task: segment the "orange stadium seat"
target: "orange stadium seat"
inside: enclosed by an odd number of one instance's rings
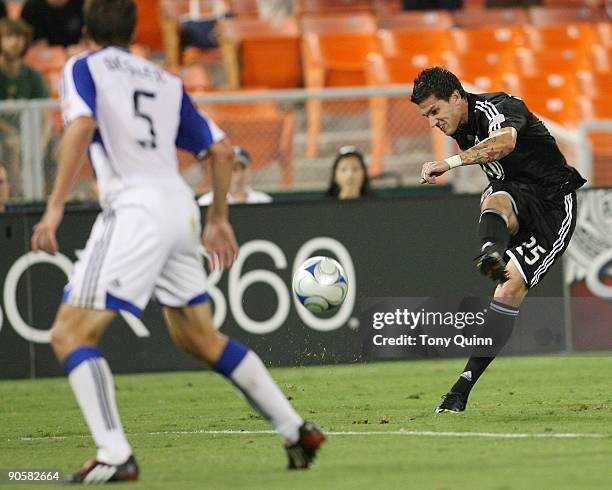
[[[463,4],[465,9],[484,9],[486,6],[486,0],[464,0]]]
[[[607,72],[612,71],[612,47],[606,48],[602,46],[594,46],[591,54],[592,58],[592,66],[595,71]]]
[[[506,78],[505,83],[507,92],[522,98],[525,93],[539,91],[549,97],[562,97],[567,94],[569,96],[576,97],[577,89],[576,79],[573,73],[568,73],[561,72],[557,73],[549,73],[545,75],[535,76],[515,76]]]
[[[159,0],[135,0],[138,10],[136,30],[134,42],[146,46],[150,50],[156,51],[161,50],[163,46],[160,20],[159,9]]]
[[[306,87],[312,89],[337,86],[354,86],[365,85],[367,64],[369,54],[377,51],[377,36],[373,33],[367,33],[363,34],[350,32],[335,34],[328,33],[324,34],[307,33],[303,35],[303,47],[304,79]],[[335,108],[342,112],[349,110],[361,110],[361,105],[352,101],[353,108],[348,107],[346,101],[324,103],[320,100],[310,98],[307,102],[308,132],[306,155],[314,158],[318,153],[318,140],[321,127],[322,112],[325,104],[326,111],[331,111]]]
[[[598,37],[598,42],[603,46],[608,48],[612,48],[612,22],[600,22],[596,24],[596,28]]]
[[[329,15],[310,15],[301,17],[300,22],[301,29],[303,33],[349,33],[351,32],[364,34],[376,32],[378,27],[375,17],[370,14],[355,14],[347,15],[331,14]]]
[[[461,52],[482,51],[486,50],[503,51],[511,52],[517,48],[523,46],[524,42],[523,32],[521,28],[517,26],[494,26],[492,27],[483,27],[456,29],[452,29],[453,42],[456,50]]]
[[[432,145],[437,158],[444,158],[445,154],[444,138],[441,132],[431,129],[426,119],[421,116],[417,106],[411,102],[408,97],[394,98],[392,104],[387,97],[378,96],[370,98],[370,116],[372,136],[372,155],[370,165],[370,175],[379,175],[382,171],[384,155],[389,152],[398,137],[412,137],[431,138]],[[369,85],[411,84],[422,69],[428,66],[440,64],[439,54],[435,53],[432,57],[425,54],[417,54],[411,57],[385,57],[378,53],[370,55],[367,75]]]
[[[230,0],[230,11],[235,15],[241,18],[259,18],[259,11],[258,0]]]
[[[299,16],[302,15],[339,14],[348,15],[346,14],[363,13],[374,14],[374,7],[370,0],[296,0],[295,5],[295,14]]]
[[[502,51],[474,51],[462,53],[454,52],[445,54],[444,59],[444,65],[459,77],[462,81],[467,82],[475,86],[482,91],[494,91],[503,89],[502,78],[515,71],[514,58],[510,53]]]
[[[379,14],[378,23],[378,27],[381,29],[406,31],[404,30],[425,30],[423,29],[433,30],[450,29],[455,24],[452,15],[447,11],[401,11],[382,14]]]
[[[612,71],[603,72],[593,71],[591,72],[586,72],[579,77],[578,87],[581,94],[591,96],[612,96]]]
[[[279,20],[273,19],[235,18],[221,19],[218,24],[218,29],[220,37],[226,74],[230,88],[245,87],[289,88],[299,86],[301,81],[300,62],[300,49],[298,25],[294,17],[286,17]]]
[[[250,151],[252,158],[252,168],[254,172],[260,170],[275,161],[280,164],[282,173],[280,184],[284,187],[290,185],[293,179],[293,144],[294,114],[290,112],[282,112],[279,108],[277,103],[270,101],[227,104],[210,104],[199,107],[206,112],[224,130],[233,144],[242,146]]]
[[[590,64],[588,54],[580,50],[546,51],[539,52],[520,47],[517,51],[517,59],[516,57],[518,72],[522,75],[534,75],[552,73],[557,72],[561,66],[564,72],[568,72],[577,73],[583,70],[590,70]]]
[[[45,74],[51,72],[60,72],[67,60],[67,57],[65,48],[61,46],[46,46],[37,44],[30,47],[23,61]]]
[[[536,25],[547,25],[567,23],[588,22],[593,22],[605,20],[605,14],[598,9],[592,9],[587,7],[573,8],[537,6],[533,6],[528,9],[529,23]]]
[[[575,23],[571,24],[550,25],[542,26],[525,26],[524,28],[527,44],[531,49],[543,51],[545,50],[556,51],[567,49],[580,49],[587,51],[597,42],[598,38],[597,33],[592,24],[584,23]]]
[[[455,24],[460,27],[493,26],[522,25],[528,23],[528,18],[525,9],[521,8],[491,8],[487,9],[469,9],[459,10],[454,13]]]
[[[302,57],[304,77],[304,83],[307,88],[318,88],[329,86],[363,85],[366,81],[367,58],[370,53],[377,51],[376,22],[371,14],[335,15],[331,14],[320,16],[303,16],[300,21],[302,26]],[[308,129],[306,151],[307,157],[313,157],[318,154],[323,108],[328,112],[340,112],[365,110],[364,105],[356,101],[325,102],[312,98],[307,101],[307,111]]]
[[[525,102],[531,111],[542,117],[559,124],[566,126],[572,127],[576,124],[578,117],[578,113],[576,105],[576,98],[574,94],[563,92],[551,95],[544,93],[538,88],[533,89],[527,85],[523,90],[521,97]]]
[[[399,14],[403,12],[402,0],[373,0],[373,4],[376,14],[380,16],[384,16],[395,13]]]
[[[593,166],[592,185],[597,186],[608,186],[612,185],[612,134],[609,132],[602,133],[594,132],[589,135],[593,151]],[[580,115],[583,120],[602,119],[612,119],[612,95],[609,93],[604,95],[591,97],[579,97],[579,101]]]
[[[398,57],[407,56],[424,52],[443,52],[452,49],[451,37],[448,30],[428,30],[424,32],[420,30],[394,30],[380,29],[378,33],[381,53],[387,57]]]

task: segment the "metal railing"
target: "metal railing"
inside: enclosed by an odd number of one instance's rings
[[[334,154],[341,145],[354,144],[363,151],[375,172],[392,172],[403,185],[417,184],[421,164],[425,161],[446,156],[455,151],[451,139],[432,133],[414,105],[409,103],[410,85],[384,87],[329,88],[320,90],[285,90],[195,94],[194,99],[227,133],[234,143],[244,146],[254,155],[254,184],[264,190],[305,190],[322,189],[327,185]],[[45,151],[41,144],[44,129],[43,114],[60,109],[58,100],[0,101],[0,119],[10,113],[20,115],[21,157],[22,201],[44,200],[49,188],[55,155]],[[569,129],[551,121],[544,122],[559,143],[569,162],[575,165],[586,178],[592,176],[593,155],[589,135],[595,131],[612,132],[612,121],[590,121],[581,123],[576,129]],[[204,191],[202,184],[205,180],[199,165],[185,157],[181,167],[196,192]]]

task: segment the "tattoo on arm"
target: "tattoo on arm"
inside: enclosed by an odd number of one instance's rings
[[[482,141],[473,147],[460,153],[463,165],[478,164],[488,163],[502,158],[508,155],[512,150],[508,144],[506,134],[492,136]]]

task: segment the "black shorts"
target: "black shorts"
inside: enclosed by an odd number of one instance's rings
[[[576,224],[576,195],[574,191],[567,194],[547,194],[545,189],[535,184],[526,184],[504,181],[494,181],[483,191],[481,203],[487,197],[499,193],[509,196],[518,219],[519,227],[518,233],[512,237],[506,255],[508,260],[512,260],[519,270],[527,286],[531,288],[538,284],[542,278],[563,253],[568,246]]]

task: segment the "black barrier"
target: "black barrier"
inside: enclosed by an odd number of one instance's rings
[[[478,249],[476,234],[479,201],[477,196],[421,196],[417,197],[347,202],[326,201],[231,207],[231,216],[241,248],[238,262],[219,279],[213,273],[210,292],[215,306],[215,314],[223,332],[237,338],[257,351],[268,365],[278,366],[365,361],[359,315],[361,303],[371,297],[443,297],[449,295],[486,298],[493,291],[490,282],[479,276],[471,262]],[[67,213],[58,232],[61,254],[54,257],[28,254],[30,230],[39,217],[37,213],[7,214],[0,217],[2,300],[0,318],[0,378],[47,376],[62,374],[48,344],[48,331],[60,300],[64,283],[78,250],[82,249],[96,215],[95,211],[73,211]],[[158,305],[152,300],[140,321],[128,315],[116,319],[102,339],[101,347],[115,372],[167,371],[198,368],[199,364],[174,348],[163,324]],[[295,263],[313,255],[331,255],[340,260],[349,275],[350,294],[341,310],[329,319],[317,319],[295,304],[291,292],[291,272]],[[535,306],[523,310],[522,315],[530,317],[530,325],[541,325],[544,333],[534,329],[524,335],[545,337],[547,341],[534,343],[529,352],[558,352],[565,348],[564,308],[545,309]],[[530,297],[563,298],[562,269],[557,264]]]

